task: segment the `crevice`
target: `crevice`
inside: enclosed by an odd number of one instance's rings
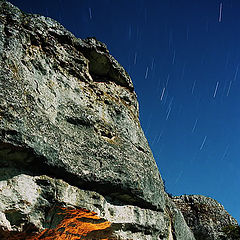
[[[32,34],[30,31],[30,37],[31,45],[36,46],[40,46],[41,45],[41,41],[40,37],[36,34]]]
[[[67,122],[76,126],[81,126],[90,127],[94,125],[87,119],[81,118],[80,118],[69,117],[67,118],[66,119]]]
[[[112,223],[112,228],[114,231],[118,231],[120,230],[125,232],[129,232],[128,231],[132,233],[142,233],[144,235],[151,235],[153,231],[153,230],[150,226],[146,227],[145,227],[142,225],[136,223],[132,224],[134,223]]]
[[[101,136],[106,137],[110,139],[112,139],[114,137],[111,132],[102,130],[100,130],[100,132]]]
[[[177,239],[175,231],[174,222],[173,215],[169,207],[168,208],[168,205],[166,209],[170,219],[170,228],[173,239],[173,240],[177,240]]]
[[[104,138],[106,138],[110,140],[111,140],[115,139],[113,138],[116,137],[116,134],[113,129],[110,125],[106,125],[105,123],[105,125],[101,124],[95,124],[94,127],[95,132]]]
[[[146,154],[146,152],[141,146],[137,145],[138,146],[135,145],[136,148],[140,151]]]
[[[105,219],[94,219],[83,217],[79,218],[76,218],[76,220],[78,220],[82,222],[96,224],[102,223],[106,221]]]
[[[144,149],[144,148],[139,145],[135,144],[136,143],[131,142],[134,147],[136,147],[137,150],[144,153],[145,154],[149,153]]]
[[[12,35],[12,34],[7,26],[4,26],[4,32],[6,36],[7,37],[11,37]]]
[[[27,147],[23,147],[15,146],[11,144],[0,141],[0,167],[3,171],[7,168],[15,169],[9,174],[4,175],[3,173],[0,177],[0,180],[6,180],[15,176],[23,173],[32,176],[36,176],[45,175],[50,177],[54,179],[55,178],[61,179],[73,186],[75,186],[83,190],[87,190],[94,191],[104,196],[106,200],[110,203],[114,205],[125,205],[127,204],[137,206],[141,208],[150,209],[156,211],[158,210],[157,207],[146,201],[141,197],[142,193],[137,194],[138,190],[130,188],[118,182],[110,182],[103,179],[97,181],[96,176],[92,176],[91,179],[96,179],[95,181],[89,179],[89,176],[83,177],[82,175],[81,177],[74,174],[66,171],[67,167],[63,163],[56,165],[57,164],[51,165],[46,158],[37,154],[34,150]],[[44,181],[39,184],[47,186],[48,182]]]
[[[59,34],[56,32],[52,31],[48,31],[49,34],[51,35],[61,44],[73,45],[73,41],[72,37],[68,34]]]

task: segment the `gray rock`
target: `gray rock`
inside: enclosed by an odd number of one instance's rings
[[[99,222],[110,221],[111,227],[101,233],[104,239],[161,240],[195,240],[193,234],[185,221],[181,212],[165,192],[162,180],[147,141],[140,126],[138,103],[131,79],[125,70],[109,53],[105,45],[94,38],[78,39],[57,22],[49,18],[24,13],[6,1],[0,0],[0,239],[11,239],[13,235],[29,237],[33,233],[55,228],[63,219],[59,211],[60,207],[93,211],[100,217]],[[90,239],[103,239],[98,235],[91,235]]]
[[[227,236],[224,231],[223,231],[225,227],[231,226],[238,226],[237,221],[226,211],[222,205],[215,200],[211,198],[199,195],[184,195],[177,197],[173,197],[173,200],[177,206],[181,211],[188,225],[192,230],[196,239],[197,240],[224,240],[222,239],[231,240]]]
[[[111,222],[112,237],[115,239],[150,240],[165,240],[169,239],[186,240],[195,240],[190,230],[187,226],[180,212],[170,200],[168,200],[168,214],[157,211],[146,209],[131,205],[116,205],[111,203],[103,196],[93,191],[83,190],[71,185],[60,179],[52,178],[46,175],[36,176],[31,176],[16,169],[10,168],[1,168],[0,173],[2,177],[0,183],[0,222],[1,226],[0,235],[1,239],[4,239],[6,232],[24,232],[24,229],[30,229],[34,231],[47,228],[53,228],[60,222],[59,217],[56,213],[59,207],[72,208],[84,208],[97,213],[101,218]]]
[[[68,182],[83,189],[94,190],[115,201],[132,204],[153,209],[164,211],[163,184],[153,157],[138,120],[138,104],[131,80],[126,72],[108,52],[105,45],[92,38],[84,40],[78,39],[52,19],[37,15],[26,15],[6,1],[1,1],[0,14],[0,46],[1,50],[0,59],[1,68],[0,73],[0,119],[0,139],[2,151],[6,152],[5,145],[10,144],[15,148],[22,147],[23,155],[31,152],[34,156],[26,162],[23,156],[19,164],[6,153],[0,165],[14,165],[31,170],[35,168],[42,174],[50,174],[57,177],[63,178]]]
[[[84,208],[97,213],[102,218],[111,222],[114,232],[114,236],[123,239],[159,239],[158,236],[162,236],[162,239],[167,239],[168,235],[168,223],[163,214],[159,214],[159,212],[148,209],[142,209],[138,207],[130,205],[113,205],[107,201],[102,195],[92,191],[82,190],[76,187],[70,185],[63,180],[51,178],[45,175],[37,176],[30,176],[19,172],[19,174],[9,179],[1,181],[0,189],[1,191],[0,205],[1,215],[1,227],[7,231],[13,231],[20,232],[27,228],[38,229],[53,228],[57,221],[55,212],[59,206]],[[12,173],[12,169],[1,169],[2,174]],[[27,223],[23,224],[27,218]],[[20,221],[17,219],[18,214]],[[50,221],[47,219],[53,219]]]
[[[95,212],[102,218],[111,222],[113,234],[118,239],[167,239],[190,240],[194,238],[179,211],[173,205],[165,193],[162,180],[138,119],[138,104],[130,77],[122,67],[109,53],[105,45],[93,38],[82,40],[76,38],[56,21],[42,16],[26,14],[6,1],[0,1],[0,121],[0,230],[1,238],[10,239],[12,234],[22,233],[28,234],[52,227],[56,221],[56,206],[70,206],[77,209],[84,208]],[[183,227],[180,231],[182,235],[173,227],[177,224]],[[166,201],[171,208],[166,207]]]
[[[194,240],[195,238],[192,232],[188,226],[187,225],[181,212],[174,203],[168,196],[166,193],[166,212],[170,221],[170,232],[169,239],[172,240],[185,240],[190,239]]]

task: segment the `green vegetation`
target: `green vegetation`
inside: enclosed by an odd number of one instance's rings
[[[240,240],[240,226],[234,225],[229,225],[225,227],[221,230],[227,235],[228,239]]]

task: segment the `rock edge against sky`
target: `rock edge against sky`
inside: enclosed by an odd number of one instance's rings
[[[141,128],[138,117],[138,102],[129,75],[109,53],[105,45],[93,38],[82,40],[75,37],[57,22],[44,16],[26,14],[6,1],[0,0],[0,60],[1,64],[0,75],[0,190],[0,236],[8,240],[18,233],[33,234],[48,228],[55,228],[61,221],[58,212],[58,208],[84,209],[95,212],[100,218],[112,223],[109,231],[97,232],[94,238],[125,239],[175,239],[180,240],[195,239],[181,212],[165,192],[162,180],[147,141]],[[237,222],[230,215],[228,220],[216,219],[229,225]],[[221,230],[213,228],[217,232],[214,236],[222,235]]]

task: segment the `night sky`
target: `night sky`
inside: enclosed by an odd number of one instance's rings
[[[21,0],[11,0],[11,2],[25,12],[36,13],[53,18],[58,21],[79,38],[94,37],[106,44],[110,52],[129,73],[133,81],[140,105],[140,118],[141,124],[152,150],[162,176],[165,180],[167,191],[173,195],[190,194],[200,194],[217,199],[240,223],[240,176],[239,172],[240,166],[240,29],[240,0],[120,0],[43,0],[39,1]]]

